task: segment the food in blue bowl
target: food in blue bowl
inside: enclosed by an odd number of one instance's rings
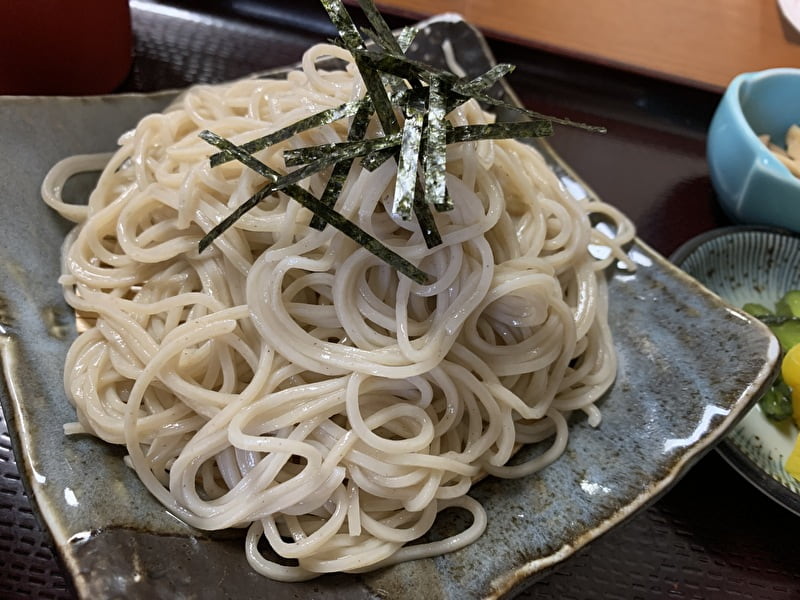
[[[711,180],[724,210],[735,222],[774,225],[800,231],[800,179],[793,173],[780,153],[787,150],[786,139],[793,125],[800,124],[800,69],[778,68],[757,72],[740,74],[730,83],[712,119],[708,136],[707,155]],[[771,151],[759,136],[766,136],[776,146]]]

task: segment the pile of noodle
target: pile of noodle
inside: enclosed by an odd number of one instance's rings
[[[485,510],[466,493],[480,476],[522,477],[553,462],[567,445],[569,413],[581,410],[593,426],[601,420],[595,404],[615,377],[616,362],[608,326],[604,268],[625,255],[619,248],[633,236],[631,225],[606,204],[573,200],[534,149],[514,140],[451,144],[447,151],[447,187],[456,209],[435,214],[443,245],[428,250],[415,223],[391,214],[396,165],[391,159],[371,173],[355,162],[335,209],[433,277],[429,285],[416,284],[330,226],[321,231],[308,227],[312,214],[282,193],[269,197],[199,255],[197,241],[265,182],[236,161],[212,168],[207,157],[216,151],[196,135],[206,128],[238,144],[282,128],[302,118],[364,95],[355,67],[329,73],[315,67],[319,58],[331,55],[350,61],[343,49],[320,45],[306,52],[301,69],[282,80],[245,80],[226,85],[194,87],[165,113],[149,115],[121,139],[117,153],[101,158],[103,173],[86,206],[64,204],[59,189],[72,172],[90,169],[99,159],[79,157],[58,164],[42,186],[46,202],[77,224],[64,244],[62,284],[67,302],[92,323],[73,343],[65,363],[65,387],[80,421],[67,427],[68,433],[87,433],[127,447],[130,465],[158,500],[189,525],[205,530],[247,527],[246,554],[253,568],[271,578],[295,582],[333,571],[357,571],[455,550],[479,538],[486,524]],[[348,119],[303,133],[255,155],[273,169],[284,172],[283,149],[346,140]],[[472,524],[458,535],[438,542],[409,544],[427,533],[439,511],[456,506],[472,513]],[[456,125],[488,122],[491,117],[470,101],[447,117]],[[549,439],[549,448],[527,463],[506,465],[518,446]],[[617,223],[616,240],[607,240],[590,227],[589,213],[600,212]],[[318,198],[327,182],[325,172],[302,183]],[[612,249],[605,260],[594,259],[586,249],[592,242]],[[380,135],[378,123],[371,124],[370,136]]]

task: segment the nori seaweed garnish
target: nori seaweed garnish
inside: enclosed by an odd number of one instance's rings
[[[311,194],[300,188],[304,193],[296,194],[294,188],[300,186],[288,186],[287,189],[297,201],[335,227],[376,256],[413,280],[421,284],[428,284],[431,280],[429,275],[396,253],[385,246],[365,231],[344,217],[329,206],[321,202]],[[276,172],[240,147],[225,139],[209,131],[203,131],[200,135],[202,139],[232,155],[243,164],[269,180],[275,180]],[[213,230],[200,241],[201,250],[208,246],[214,238],[208,239]],[[217,228],[227,221],[227,218],[217,226]]]
[[[400,133],[375,138],[352,141],[330,143],[317,146],[312,146],[284,151],[284,161],[287,166],[309,165],[322,163],[326,166],[338,161],[365,155],[375,151],[381,150],[399,145],[403,139]]]
[[[378,42],[385,50],[402,54],[403,50],[400,44],[380,13],[372,0],[358,0],[358,3],[374,30]]]
[[[418,33],[418,28],[411,26],[406,26],[398,33],[397,40],[401,53],[405,53],[410,47]]]
[[[360,100],[343,104],[307,117],[279,130],[265,136],[247,142],[241,146],[244,150],[251,154],[288,139],[301,132],[332,123],[343,118],[354,115],[360,109],[371,106],[367,100]],[[210,164],[213,167],[234,159],[228,153],[219,152],[210,156]]]
[[[429,87],[427,122],[427,136],[425,142],[423,157],[425,201],[434,206],[440,211],[452,210],[452,201],[447,193],[445,184],[447,132],[446,121],[446,97],[442,89],[443,83],[438,79],[433,79]]]
[[[385,134],[395,133],[400,129],[390,100],[380,74],[377,70],[363,68],[356,52],[365,48],[364,41],[341,0],[320,0],[323,6],[327,12],[332,22],[339,32],[340,37],[344,45],[354,57],[356,63]]]
[[[336,162],[320,200],[324,204],[333,207],[343,187],[355,157]],[[372,111],[369,103],[364,103],[359,109],[352,120],[348,134],[348,141],[359,141],[365,137]],[[315,214],[310,223],[311,227],[322,231],[326,223],[322,217]]]
[[[211,167],[235,159],[266,177],[266,184],[205,236],[200,243],[201,252],[238,219],[270,194],[280,190],[314,212],[310,225],[320,230],[329,223],[415,281],[425,284],[428,276],[338,213],[333,208],[355,161],[360,159],[362,168],[373,170],[392,157],[398,162],[392,211],[405,220],[415,216],[428,248],[442,243],[430,207],[443,212],[453,208],[446,184],[446,148],[449,144],[490,139],[538,137],[552,135],[554,123],[604,133],[604,128],[544,115],[490,96],[486,91],[515,68],[508,64],[499,64],[471,80],[405,56],[417,33],[416,28],[406,27],[395,37],[371,0],[357,0],[371,26],[360,32],[341,0],[320,0],[340,35],[333,42],[351,52],[366,89],[365,97],[315,114],[280,130],[238,146],[210,132],[202,132],[201,137],[221,150],[211,156]],[[285,150],[283,156],[286,165],[297,169],[283,174],[273,170],[251,155],[299,133],[351,117],[347,141]],[[446,118],[447,113],[470,100],[515,111],[528,120],[454,127]],[[332,167],[320,200],[300,186],[297,182]],[[373,114],[381,125],[382,133],[372,138],[365,138]]]
[[[371,158],[373,152],[377,154],[402,147],[403,137],[401,133],[366,140],[339,142],[305,147],[284,151],[284,161],[289,166],[296,166],[308,164],[323,160],[330,155],[340,156],[342,160],[366,155],[365,161]],[[546,120],[503,122],[459,126],[453,127],[447,123],[444,127],[445,139],[446,144],[493,139],[545,137],[553,134],[552,122]],[[423,133],[423,140],[427,140],[431,133],[429,124],[426,132]]]
[[[402,133],[402,139],[399,159],[397,167],[397,173],[392,212],[407,220],[411,218],[417,177],[417,168],[419,163],[423,124],[425,117],[424,107],[411,107],[407,111]]]

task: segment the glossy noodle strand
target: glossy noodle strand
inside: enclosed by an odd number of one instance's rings
[[[396,165],[391,159],[370,173],[355,161],[335,209],[433,277],[428,286],[414,283],[329,226],[322,231],[309,227],[311,213],[280,192],[268,197],[199,255],[198,240],[255,192],[264,180],[234,161],[211,168],[208,158],[215,150],[196,135],[205,128],[240,144],[282,128],[306,116],[363,96],[364,87],[345,50],[322,44],[308,51],[299,70],[282,79],[249,79],[225,85],[193,87],[163,114],[150,115],[123,137],[114,156],[70,158],[56,166],[43,183],[44,200],[77,226],[65,241],[61,280],[67,301],[87,323],[65,359],[65,387],[80,420],[66,429],[127,446],[129,464],[159,501],[188,524],[202,529],[247,528],[246,555],[254,570],[277,580],[296,581],[335,571],[355,572],[456,550],[479,538],[488,519],[481,505],[466,494],[485,474],[521,478],[554,462],[568,444],[568,415],[581,410],[592,426],[601,423],[596,403],[613,380],[617,366],[608,325],[604,267],[626,258],[622,247],[634,236],[631,224],[607,204],[573,199],[534,149],[514,140],[457,143],[447,147],[447,187],[455,208],[435,216],[444,243],[428,250],[415,221],[404,221],[391,213]],[[255,155],[271,168],[285,173],[283,150],[346,140],[348,119],[302,133]],[[103,173],[85,208],[63,203],[60,192],[71,173],[103,167]],[[472,522],[463,532],[441,541],[421,542],[441,511],[452,507],[471,514]],[[469,101],[447,117],[456,125],[491,122],[491,116]],[[521,445],[545,440],[548,447],[522,464],[511,459]],[[615,224],[613,241],[589,225],[592,212]],[[329,55],[348,61],[344,71],[324,71],[315,65]],[[318,198],[326,185],[326,172],[301,183]],[[609,248],[602,261],[589,254],[590,244]],[[369,136],[381,134],[375,119]]]

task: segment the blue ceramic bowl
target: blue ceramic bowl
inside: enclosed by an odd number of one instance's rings
[[[757,134],[769,134],[772,140],[782,144],[787,130],[792,124],[800,123],[800,69],[778,68],[758,72],[740,74],[730,83],[712,119],[708,136],[707,155],[711,179],[722,206],[729,216],[737,222],[778,226],[800,231],[800,182],[758,139]]]

